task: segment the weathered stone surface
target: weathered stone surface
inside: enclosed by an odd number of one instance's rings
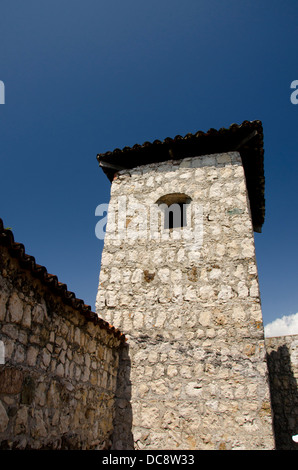
[[[163,196],[179,192],[188,195],[191,200],[186,212],[187,224],[197,218],[199,224],[183,238],[179,228],[164,230],[164,216],[156,206],[152,213],[159,216],[159,227],[147,225],[147,229],[135,223],[133,210],[122,221],[122,229],[131,234],[134,226],[140,228],[138,236],[132,239],[113,238],[112,224],[108,223],[97,301],[98,314],[127,333],[128,343],[121,346],[115,337],[92,322],[88,322],[77,310],[64,304],[12,258],[5,246],[0,246],[0,338],[5,347],[5,364],[0,366],[0,447],[23,449],[118,449],[273,449],[271,405],[267,380],[268,375],[251,220],[241,159],[237,151],[227,154],[206,156],[161,164],[153,164],[123,173],[111,184],[111,208],[115,208],[115,221],[124,214],[116,198],[125,196],[130,203],[153,205]],[[298,338],[266,339],[276,444],[279,449],[297,449],[290,436],[297,433],[297,390]]]
[[[114,212],[108,223],[97,300],[98,313],[128,335],[130,365],[118,376],[120,400],[131,393],[132,405],[121,406],[121,414],[116,415],[114,437],[117,448],[167,449],[169,445],[179,449],[206,449],[231,448],[261,449],[274,447],[270,414],[264,404],[269,402],[269,387],[266,376],[267,371],[252,227],[243,167],[238,152],[232,152],[180,160],[174,165],[170,162],[152,164],[121,172],[112,183],[109,213]],[[159,199],[173,201],[176,193],[187,195],[189,202],[186,211],[186,226],[166,229],[164,225],[164,213],[156,206]],[[132,201],[137,202],[146,212],[141,230],[129,208]],[[118,222],[125,218],[125,203],[129,213],[129,225],[120,231]],[[135,443],[125,436],[122,421],[132,422],[127,435],[133,435]],[[135,237],[130,239],[132,226],[136,229]]]
[[[119,350],[120,342],[117,338],[93,323],[86,321],[80,312],[64,304],[59,297],[50,292],[33,277],[30,272],[20,268],[17,259],[11,257],[6,247],[0,246],[0,277],[1,295],[0,338],[5,348],[5,363],[0,365],[0,448],[35,449],[101,449],[110,447],[115,409],[115,397]]]
[[[8,310],[8,314],[10,322],[15,323],[20,323],[21,320],[23,315],[23,303],[15,290],[11,295],[9,299]]]
[[[1,433],[5,432],[9,422],[9,418],[5,409],[5,408],[1,402],[0,400],[0,433]]]
[[[274,415],[274,426],[276,449],[281,450],[297,450],[298,444],[293,441],[292,436],[297,434],[298,416],[298,393],[297,389],[298,373],[298,335],[291,335],[287,336],[266,338],[266,349],[267,353],[270,382],[272,408]],[[264,411],[266,413],[267,407]]]
[[[16,436],[20,434],[27,434],[28,436],[28,418],[29,420],[28,411],[28,407],[24,406],[21,406],[18,410],[15,418],[14,427],[14,433]]]
[[[21,392],[23,381],[23,374],[21,370],[14,368],[2,368],[2,370],[0,370],[0,394],[17,394]]]

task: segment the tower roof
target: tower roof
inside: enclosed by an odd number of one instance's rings
[[[125,147],[97,155],[97,161],[111,182],[116,172],[125,169],[130,169],[146,164],[177,160],[205,155],[238,151],[241,156],[245,173],[254,230],[260,233],[265,217],[265,201],[264,192],[265,188],[264,167],[263,130],[261,120],[245,121],[241,125],[233,124],[228,128],[210,129],[206,132],[199,131],[194,134],[189,133],[184,136],[178,135],[173,138],[167,138],[162,141],[146,142],[141,145],[137,144],[132,147]]]

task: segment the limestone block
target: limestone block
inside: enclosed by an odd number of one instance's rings
[[[197,382],[190,382],[186,385],[185,390],[186,395],[199,398],[202,394],[203,392],[201,383],[199,381]]]
[[[138,269],[135,269],[133,273],[131,278],[131,282],[134,284],[137,283],[141,283],[141,282],[143,279],[143,271],[141,269],[137,268]]]
[[[27,364],[30,366],[34,366],[36,365],[37,357],[39,353],[39,349],[33,346],[30,346],[27,351]]]
[[[45,424],[43,414],[41,410],[35,410],[34,416],[34,420],[33,425],[30,430],[31,430],[31,434],[34,439],[45,438],[47,435],[46,422]]]
[[[151,407],[143,406],[141,410],[141,423],[144,428],[154,429],[159,428],[160,422],[160,411],[158,407]]]
[[[2,321],[5,319],[7,308],[6,310],[6,305],[9,298],[9,292],[6,292],[4,289],[0,291],[0,321]]]
[[[22,320],[22,324],[26,329],[26,327],[29,328],[31,327],[31,312],[32,308],[31,305],[27,305],[29,304],[25,305],[24,306],[24,311]]]
[[[9,321],[13,323],[20,323],[22,319],[23,313],[23,303],[19,296],[18,296],[17,292],[13,292],[10,297],[9,299],[8,308]]]
[[[199,316],[199,323],[203,326],[208,326],[210,323],[211,319],[211,315],[210,311],[203,311]]]
[[[43,324],[45,319],[46,313],[46,309],[44,305],[38,304],[34,306],[32,310],[32,321],[37,322],[35,323]]]
[[[0,432],[5,432],[9,422],[9,418],[7,414],[6,410],[1,401],[0,402]]]
[[[28,407],[26,406],[21,406],[18,410],[16,415],[14,427],[14,431],[15,435],[22,434],[28,434],[28,420],[29,416],[28,411]]]

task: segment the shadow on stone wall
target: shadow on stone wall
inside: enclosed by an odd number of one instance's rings
[[[272,351],[267,357],[269,373],[270,389],[273,414],[273,422],[275,438],[276,450],[297,450],[297,444],[292,440],[292,436],[298,433],[298,404],[297,381],[293,374],[291,366],[291,359],[288,347],[284,345],[278,348],[277,351]]]
[[[118,370],[116,394],[115,406],[114,429],[112,443],[112,449],[117,450],[134,450],[134,444],[132,430],[132,418],[131,395],[131,382],[130,378],[131,370],[131,361],[129,355],[129,345],[123,344],[119,352],[119,366]]]

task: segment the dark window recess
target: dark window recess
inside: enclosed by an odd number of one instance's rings
[[[186,204],[182,203],[174,203],[167,207],[164,213],[164,228],[167,229],[171,229],[175,228],[184,227],[187,225],[186,212]]]
[[[159,206],[161,210],[164,214],[164,229],[182,228],[187,226],[187,205],[191,202],[191,198],[187,195],[183,193],[170,193],[172,194],[167,194],[161,197],[156,202]]]

